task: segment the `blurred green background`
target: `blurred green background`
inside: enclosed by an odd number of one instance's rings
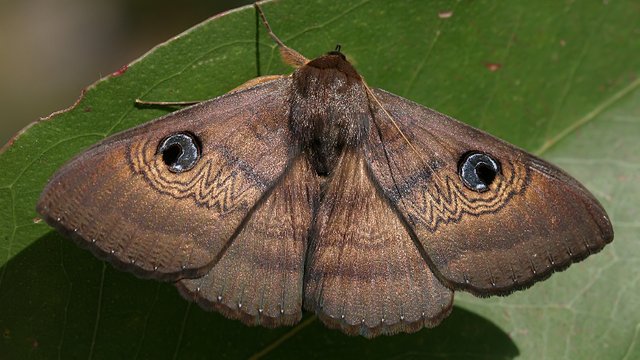
[[[251,0],[185,0],[178,2],[170,0],[0,0],[0,97],[0,146],[4,145],[17,131],[34,121],[73,104],[83,88],[141,56],[154,46],[206,19],[226,10],[251,3]]]

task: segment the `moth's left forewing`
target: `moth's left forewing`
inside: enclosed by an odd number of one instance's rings
[[[241,222],[278,180],[294,155],[291,150],[284,98],[290,83],[289,79],[282,78],[189,107],[108,138],[81,154],[59,169],[42,192],[36,209],[45,221],[100,257],[109,261],[115,266],[145,277],[168,280],[200,276],[207,272],[228,245]],[[172,164],[183,157],[186,148],[196,149],[197,159],[185,172],[172,169]],[[184,139],[190,138],[192,142],[166,148],[162,145],[176,137]]]
[[[366,148],[366,154],[369,170],[385,195],[406,221],[437,275],[450,287],[468,290],[478,295],[503,294],[525,287],[603,248],[613,237],[611,225],[601,205],[581,184],[554,166],[503,141],[434,111],[384,91],[372,90],[373,95],[382,106],[373,106],[374,122]],[[488,154],[499,162],[499,170],[487,191],[477,192],[464,185],[458,170],[462,157],[471,151]]]

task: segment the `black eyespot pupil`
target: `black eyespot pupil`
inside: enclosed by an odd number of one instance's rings
[[[182,152],[182,148],[177,144],[173,144],[163,151],[162,154],[163,161],[166,165],[170,167],[174,165],[176,163],[180,156]]]
[[[495,178],[496,174],[496,170],[489,165],[484,163],[479,163],[476,168],[476,174],[479,179],[484,183],[487,185],[491,184]]]
[[[494,182],[497,175],[500,170],[500,164],[495,158],[485,153],[474,151],[462,155],[458,169],[459,175],[465,186],[474,191],[479,192],[483,192],[489,190],[489,186]]]
[[[200,158],[200,152],[201,146],[198,138],[194,135],[190,133],[176,133],[167,137],[161,141],[158,147],[157,153],[162,156],[162,160],[169,170],[175,173],[179,173],[187,171],[193,168]]]

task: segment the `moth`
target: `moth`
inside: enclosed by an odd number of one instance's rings
[[[434,327],[451,313],[454,290],[464,290],[481,297],[507,294],[525,288],[598,251],[613,239],[613,229],[604,209],[588,190],[560,169],[516,147],[440,113],[380,89],[370,88],[338,48],[311,61],[282,43],[271,30],[259,6],[255,6],[272,38],[278,45],[283,59],[297,69],[290,75],[260,77],[225,95],[188,107],[102,141],[66,164],[48,181],[36,208],[47,223],[114,266],[142,277],[175,283],[181,294],[205,308],[251,325],[274,327],[298,323],[304,309],[315,314],[329,327],[369,337]]]

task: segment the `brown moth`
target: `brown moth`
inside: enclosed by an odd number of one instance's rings
[[[602,206],[581,184],[555,166],[481,131],[391,93],[369,87],[338,49],[311,61],[286,46],[272,33],[260,9],[256,7],[285,60],[297,68],[291,75],[257,78],[228,94],[192,106],[108,138],[70,161],[53,176],[41,195],[37,210],[49,224],[113,265],[142,277],[174,282],[185,298],[250,325],[273,327],[294,324],[301,319],[303,309],[313,312],[329,327],[370,337],[436,326],[451,312],[454,290],[466,290],[478,296],[505,295],[524,288],[602,249],[613,237],[612,226]]]

